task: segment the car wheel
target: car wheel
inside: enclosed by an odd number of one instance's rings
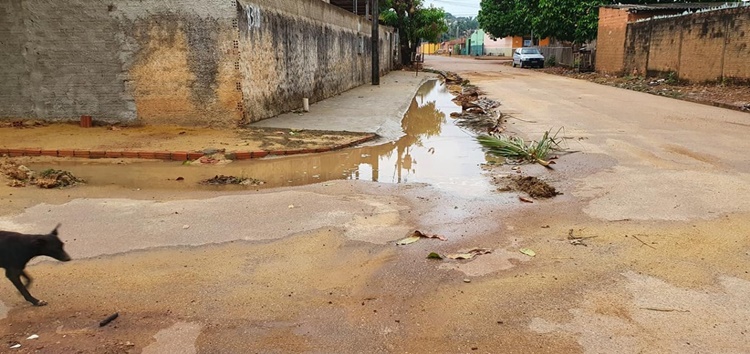
[[[520,61],[519,64],[520,68],[524,68],[523,61]]]
[[[516,64],[514,60],[512,63],[512,67],[514,67],[515,69],[516,65]]]
[[[544,64],[540,64],[539,66],[540,70],[542,68],[544,68]]]

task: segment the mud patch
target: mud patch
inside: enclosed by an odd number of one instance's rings
[[[496,176],[492,178],[495,185],[504,185],[497,190],[502,191],[518,191],[526,193],[533,198],[542,199],[551,198],[560,194],[555,188],[539,178],[532,176]]]
[[[201,326],[195,323],[179,322],[169,328],[159,331],[154,337],[156,341],[143,349],[142,354],[148,354],[171,353],[197,353],[196,342],[201,331]]]
[[[265,184],[265,182],[258,179],[241,177],[221,175],[217,175],[213,177],[203,180],[198,183],[205,185],[242,185],[257,186]]]

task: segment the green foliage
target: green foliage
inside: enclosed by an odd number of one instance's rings
[[[557,65],[556,59],[555,55],[550,55],[545,61],[545,66],[548,67],[553,67]]]
[[[559,40],[581,43],[597,38],[598,7],[604,5],[619,4],[635,4],[658,3],[660,0],[625,0],[621,1],[607,0],[482,0],[478,20],[481,27],[490,34],[499,38],[510,36],[527,36],[533,33],[535,37],[553,37]],[[663,2],[710,2],[712,1],[664,0]]]
[[[557,137],[557,132],[552,137],[547,130],[539,141],[531,141],[527,144],[521,137],[504,135],[494,136],[489,136],[483,135],[477,137],[478,142],[482,145],[487,152],[491,154],[522,162],[536,162],[546,167],[550,165],[550,161],[546,160],[548,155],[551,151],[560,149],[560,141]]]
[[[437,42],[440,38],[448,29],[445,19],[446,13],[442,8],[429,7],[425,8],[422,0],[386,0],[380,2],[381,6],[381,11],[380,20],[386,24],[398,29],[401,48],[402,63],[408,64],[411,58],[410,54],[414,52],[422,39],[431,42]]]
[[[475,30],[479,29],[479,23],[477,19],[473,17],[454,17],[451,13],[446,13],[445,17],[448,28],[447,32],[442,35],[441,41],[445,41],[450,39],[454,39],[462,36]]]

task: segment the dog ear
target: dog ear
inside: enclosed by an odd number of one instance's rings
[[[56,227],[54,228],[50,234],[58,236],[56,235],[58,235],[58,231],[57,231],[58,229],[61,225],[61,223],[58,223]]]

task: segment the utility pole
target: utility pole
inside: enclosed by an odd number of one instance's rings
[[[380,73],[379,52],[380,54],[379,45],[379,0],[372,0],[372,68],[372,85],[380,85],[380,78],[379,71]]]

